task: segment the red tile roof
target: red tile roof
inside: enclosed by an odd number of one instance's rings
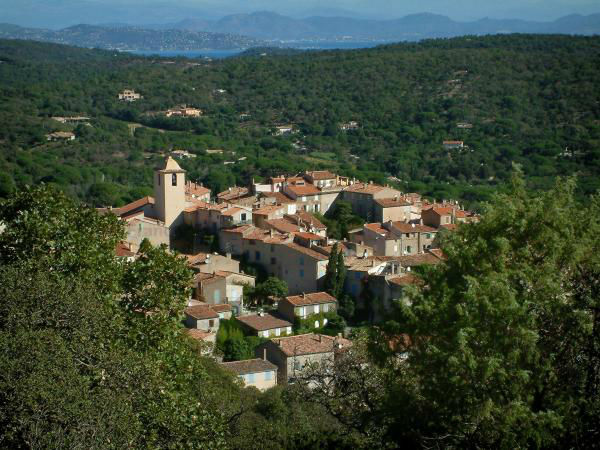
[[[294,235],[307,240],[326,240],[326,238],[317,234],[308,232],[299,232]]]
[[[319,221],[316,217],[309,213],[304,211],[298,211],[297,214],[284,216],[295,223],[302,221],[304,224],[311,225],[315,228],[323,230],[327,228],[323,223]]]
[[[283,219],[275,219],[267,220],[266,223],[274,229],[281,232],[286,233],[295,233],[300,231],[298,225],[291,223],[287,220],[282,218]]]
[[[288,357],[293,356],[324,353],[329,353],[347,348],[352,345],[351,341],[342,338],[310,333],[308,334],[272,339],[272,342],[277,345],[280,350]],[[341,348],[337,347],[338,343]]]
[[[379,234],[387,236],[389,231],[384,228],[383,228],[381,223],[368,223],[370,224],[365,224],[364,227],[370,230]]]
[[[292,323],[278,318],[270,314],[267,313],[262,316],[257,314],[255,315],[238,316],[236,319],[243,324],[256,331],[262,331],[274,329],[279,328],[283,328],[292,327]]]
[[[270,371],[277,371],[277,366],[268,361],[261,359],[253,359],[249,360],[219,363],[222,367],[238,375],[267,372]]]
[[[322,254],[315,251],[299,245],[295,243],[292,242],[288,243],[282,244],[300,253],[302,253],[316,260],[321,261],[328,260],[328,257]]]
[[[117,245],[116,250],[116,256],[121,257],[133,257],[137,254],[135,252],[131,251],[131,245],[125,242],[121,242]]]
[[[301,186],[299,185],[287,185],[286,189],[287,189],[293,193],[297,196],[307,196],[319,194],[321,192],[318,188],[311,184]]]
[[[444,224],[440,225],[439,229],[445,229],[451,231],[455,231],[457,228],[457,224]]]
[[[412,274],[404,274],[399,276],[392,278],[388,280],[392,284],[400,286],[417,285],[422,285],[424,280]]]
[[[319,292],[315,293],[312,293],[287,297],[283,300],[290,303],[295,306],[305,306],[309,305],[320,304],[337,303],[337,299],[326,292]]]
[[[263,215],[265,216],[278,211],[283,211],[284,207],[281,205],[269,205],[253,210],[252,213],[254,215]]]
[[[204,341],[211,337],[215,336],[215,332],[209,332],[197,329],[186,329],[184,332],[190,337],[197,340],[201,340]]]
[[[221,313],[228,312],[232,311],[232,306],[228,304],[219,304],[217,305],[211,305],[210,308],[217,313]]]
[[[118,216],[124,216],[131,212],[150,204],[154,204],[155,202],[153,197],[147,196],[119,208],[112,209],[112,212]]]
[[[207,194],[210,194],[211,190],[201,185],[189,181],[186,183],[185,190],[186,194],[190,195],[203,196]]]
[[[306,172],[306,175],[310,177],[314,180],[320,180],[337,179],[336,175],[328,171],[308,171],[310,172]]]
[[[412,206],[412,203],[411,203],[404,198],[400,197],[396,197],[398,198],[393,198],[375,199],[375,203],[385,208],[397,207],[401,207]]]
[[[281,204],[294,203],[295,201],[283,193],[281,192],[261,192],[260,194],[264,197],[270,198],[274,198],[277,203]]]
[[[185,309],[184,312],[185,314],[198,320],[201,320],[217,318],[219,317],[217,313],[211,309],[209,305],[199,305],[195,306],[192,306]]]
[[[357,183],[346,188],[345,190],[349,192],[367,194],[371,194],[369,195],[375,194],[385,189],[383,186],[377,185],[375,184]]]
[[[425,225],[418,224],[414,224],[402,222],[393,222],[392,224],[395,229],[402,233],[408,233],[419,232],[432,233],[437,231],[436,229]]]

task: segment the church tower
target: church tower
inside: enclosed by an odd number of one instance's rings
[[[155,210],[158,219],[164,222],[166,227],[173,229],[183,222],[183,213],[186,206],[185,191],[185,172],[170,155],[166,160],[163,166],[156,169],[154,177]]]

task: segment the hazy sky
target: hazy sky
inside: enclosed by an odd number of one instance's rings
[[[359,17],[394,18],[421,12],[428,12],[446,15],[456,20],[475,20],[483,17],[504,18],[518,18],[532,20],[552,20],[561,16],[574,13],[589,14],[600,12],[600,0],[0,0],[0,22],[14,23],[23,25],[57,27],[81,23],[96,23],[117,22],[141,24],[146,23],[166,23],[180,20],[188,17],[214,19],[228,14],[266,10],[297,17],[313,15],[337,15]]]

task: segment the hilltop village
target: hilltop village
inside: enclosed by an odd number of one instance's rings
[[[451,201],[429,202],[416,193],[403,193],[389,186],[361,182],[326,171],[314,171],[273,177],[246,187],[233,186],[219,194],[186,179],[186,173],[171,155],[154,172],[154,197],[145,197],[121,207],[99,209],[101,213],[117,215],[125,224],[127,236],[116,250],[119,257],[134,260],[143,241],[179,250],[194,274],[192,294],[184,311],[186,334],[201,343],[203,353],[222,359],[216,347],[220,327],[234,327],[248,337],[255,337],[251,346],[252,358],[233,353],[226,356],[223,366],[235,372],[245,383],[261,389],[290,382],[306,363],[327,361],[352,344],[345,323],[338,314],[343,309],[347,318],[353,310],[364,311],[370,324],[382,320],[394,300],[403,298],[403,289],[421,281],[411,273],[416,266],[439,263],[444,257],[437,245],[440,233],[453,232],[460,224],[478,221],[478,216]],[[360,228],[347,230],[347,237],[335,240],[329,237],[324,217],[342,207],[365,222]]]

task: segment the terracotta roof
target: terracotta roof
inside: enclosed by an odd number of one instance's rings
[[[217,313],[229,312],[233,310],[232,309],[231,305],[227,304],[219,304],[217,305],[211,305],[210,308]]]
[[[451,207],[434,207],[430,209],[435,213],[441,216],[446,215],[452,215],[453,208]]]
[[[259,331],[269,330],[277,328],[284,328],[291,327],[292,323],[278,318],[270,314],[267,313],[262,316],[258,315],[252,315],[240,316],[236,317],[236,319],[250,328],[254,330]]]
[[[428,251],[436,257],[442,260],[446,260],[446,256],[441,249],[429,249]]]
[[[379,185],[373,184],[357,183],[346,188],[345,190],[349,192],[357,193],[370,194],[375,194],[385,189],[384,187]]]
[[[301,185],[290,185],[288,184],[285,188],[292,192],[296,195],[299,196],[315,195],[321,192],[318,188],[311,184]]]
[[[404,274],[387,280],[391,283],[399,286],[418,285],[422,285],[424,280],[412,274]]]
[[[295,250],[308,256],[319,261],[328,260],[328,257],[322,254],[315,251],[299,245],[295,243],[292,242],[283,244],[290,248]]]
[[[260,373],[270,371],[277,371],[277,366],[268,361],[261,359],[253,359],[249,360],[219,363],[223,368],[232,372],[238,375],[241,375],[255,373]]]
[[[318,292],[316,293],[312,293],[300,295],[286,297],[284,300],[296,306],[302,306],[318,304],[337,303],[337,299],[326,292]]]
[[[124,216],[131,212],[150,204],[154,204],[155,202],[153,197],[147,196],[119,208],[112,209],[112,212],[118,216]]]
[[[190,195],[203,196],[207,194],[207,193],[210,194],[211,190],[201,185],[188,181],[186,184],[185,188],[186,194]]]
[[[252,213],[254,215],[268,215],[274,212],[285,209],[284,208],[284,207],[280,205],[269,205],[253,210]]]
[[[437,231],[436,229],[425,225],[418,224],[414,224],[403,222],[393,222],[392,224],[394,228],[403,233],[423,232],[427,232],[431,233]]]
[[[131,251],[131,247],[129,243],[123,242],[121,242],[117,245],[116,250],[116,256],[121,257],[133,257],[137,254],[135,252]]]
[[[389,232],[384,228],[383,228],[381,223],[368,223],[370,224],[365,224],[364,227],[379,234],[387,236]]]
[[[456,224],[443,224],[437,229],[445,229],[450,231],[454,231],[456,230],[458,225]]]
[[[222,212],[221,214],[224,216],[232,216],[239,212],[244,211],[246,211],[243,209],[238,207],[234,207],[232,208]]]
[[[286,215],[285,217],[297,223],[301,220],[303,223],[311,225],[315,228],[320,229],[326,229],[327,227],[314,216],[306,211],[300,211],[293,215]]]
[[[244,187],[233,187],[226,190],[217,194],[217,197],[224,200],[238,198],[247,195],[249,192],[248,188]]]
[[[213,336],[215,336],[215,332],[209,332],[197,329],[185,329],[185,334],[194,339],[204,341]]]
[[[295,203],[295,201],[289,197],[284,193],[280,192],[261,192],[260,194],[264,197],[270,198],[274,198],[276,202],[280,204]]]
[[[234,228],[224,229],[220,231],[226,233],[243,234],[242,235],[256,228],[252,225],[242,225]]]
[[[376,203],[385,208],[394,207],[399,207],[412,206],[412,203],[408,202],[405,198],[399,197],[397,198],[396,198],[375,199],[375,203]]]
[[[450,140],[447,140],[443,141],[443,144],[452,145],[462,145],[463,143],[463,141]]]
[[[326,240],[326,238],[317,234],[308,232],[300,232],[295,234],[295,236],[301,237],[301,238],[309,240]]]
[[[184,312],[185,314],[198,320],[211,319],[219,317],[217,313],[211,309],[209,305],[198,305],[196,306],[192,306],[185,309]]]
[[[316,180],[320,180],[335,179],[336,175],[328,171],[310,171],[305,173],[309,176],[313,179]]]
[[[272,342],[277,345],[286,356],[294,356],[323,353],[328,353],[343,349],[351,346],[353,344],[349,340],[342,338],[310,333],[308,334],[272,339]],[[340,344],[342,348],[336,348],[336,344]]]
[[[205,262],[209,254],[205,253],[197,253],[199,254],[191,255],[185,255],[186,260],[189,265],[193,265],[200,264]]]
[[[287,220],[282,218],[283,219],[275,219],[267,220],[266,223],[276,230],[285,233],[295,233],[300,231],[298,225],[291,223]]]
[[[410,255],[406,255],[394,257],[391,257],[390,260],[394,260],[400,262],[401,265],[405,267],[409,267],[427,264],[436,264],[440,263],[440,259],[437,257],[429,253],[421,253],[423,254]]]

